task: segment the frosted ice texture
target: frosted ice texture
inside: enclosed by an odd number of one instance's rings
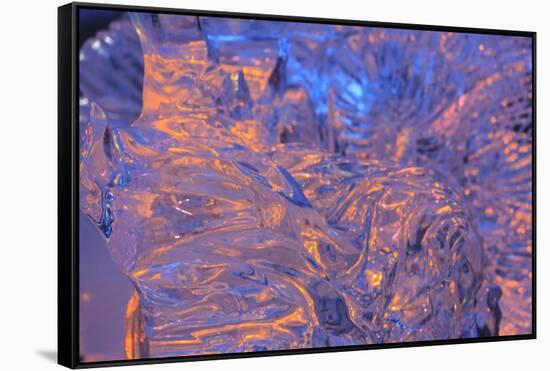
[[[81,208],[97,225],[108,242],[111,255],[137,289],[128,307],[126,353],[133,358],[368,344],[523,333],[530,332],[531,292],[531,46],[528,38],[136,13],[88,41],[81,50]]]

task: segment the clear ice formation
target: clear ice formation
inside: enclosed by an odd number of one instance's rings
[[[531,46],[528,38],[297,23],[136,13],[118,21],[85,43],[80,52],[81,100],[81,210],[93,220],[106,239],[112,257],[137,288],[127,310],[126,351],[128,358],[156,357],[399,342],[527,333],[531,330],[531,290],[532,178]]]

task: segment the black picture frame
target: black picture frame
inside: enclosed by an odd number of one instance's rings
[[[74,2],[58,8],[58,363],[69,368],[81,368],[193,361],[332,352],[472,343],[536,339],[536,290],[536,147],[536,32],[395,23],[290,16],[211,11],[120,5],[110,5]],[[78,102],[79,88],[79,63],[78,59],[79,45],[78,34],[80,9],[89,9],[160,13],[217,17],[282,21],[405,29],[530,37],[532,41],[532,79],[533,89],[532,110],[533,124],[532,193],[533,197],[532,218],[533,222],[532,237],[533,244],[532,257],[532,333],[523,335],[494,336],[464,339],[441,340],[319,348],[282,350],[244,353],[236,353],[129,360],[120,360],[93,362],[82,362],[79,358],[79,179],[78,165],[79,159],[79,106]]]

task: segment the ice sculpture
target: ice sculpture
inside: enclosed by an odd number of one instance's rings
[[[326,25],[135,13],[88,41],[81,50],[81,210],[95,222],[107,241],[112,257],[137,288],[128,306],[126,349],[128,358],[136,358],[319,347],[472,337],[530,331],[531,261],[531,117],[530,44],[522,38]]]

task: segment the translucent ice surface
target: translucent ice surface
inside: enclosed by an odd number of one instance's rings
[[[529,38],[140,13],[116,21],[81,48],[81,109],[80,206],[107,241],[111,256],[137,289],[127,308],[126,353],[129,358],[157,357],[400,342],[530,333],[531,329],[532,174],[531,47]]]

